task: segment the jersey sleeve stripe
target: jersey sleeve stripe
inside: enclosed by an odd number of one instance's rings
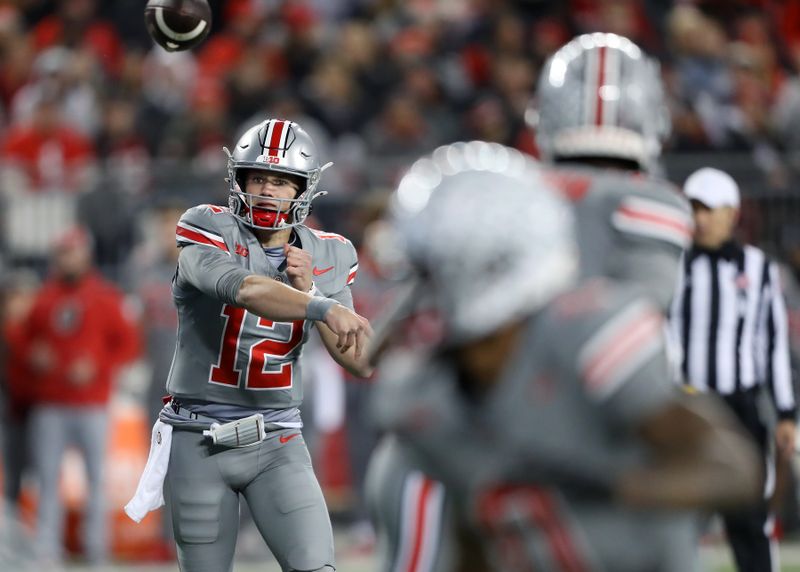
[[[347,280],[346,284],[349,285],[353,284],[355,280],[359,266],[356,262],[350,269]]]
[[[616,317],[591,339],[581,351],[579,355],[580,368],[589,392],[600,398],[606,398],[613,393],[662,346],[661,333],[661,319],[657,313],[642,304],[634,304]]]
[[[628,198],[620,206],[612,216],[612,223],[618,230],[664,240],[685,248],[691,239],[691,221],[688,214],[669,206],[645,199],[633,198]]]
[[[180,243],[190,243],[213,246],[229,253],[229,251],[222,237],[199,229],[191,228],[183,223],[179,222],[176,228],[176,240]]]

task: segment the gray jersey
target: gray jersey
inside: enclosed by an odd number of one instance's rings
[[[693,570],[693,533],[689,517],[678,513],[635,512],[613,504],[609,496],[610,485],[619,473],[646,461],[646,452],[635,431],[639,421],[676,399],[678,390],[669,379],[660,312],[628,287],[617,287],[597,278],[559,297],[528,324],[524,337],[498,385],[486,399],[476,400],[465,394],[451,365],[442,360],[432,360],[414,374],[380,384],[375,408],[379,421],[413,451],[422,471],[443,483],[467,519],[487,541],[488,552],[500,570],[534,569],[539,570],[585,569],[622,571],[659,570]]]
[[[194,400],[255,408],[283,409],[297,406],[303,401],[299,359],[312,322],[301,320],[286,323],[267,320],[252,314],[235,304],[235,296],[246,275],[260,274],[288,284],[286,273],[272,266],[254,234],[225,208],[211,205],[202,205],[189,209],[181,218],[176,229],[178,245],[182,247],[172,289],[179,319],[176,348],[167,384],[168,393],[178,399]],[[296,226],[294,232],[300,246],[312,255],[314,282],[321,295],[333,298],[352,309],[350,289],[358,267],[355,249],[349,240],[337,234],[317,231],[304,226]]]
[[[688,201],[671,183],[637,174],[583,167],[553,169],[550,173],[551,180],[568,195],[575,207],[581,263],[582,277],[605,276],[625,282],[641,285],[642,291],[664,310],[668,308],[678,276],[680,257],[691,241],[692,215]]]

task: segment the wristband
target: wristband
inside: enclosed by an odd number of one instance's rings
[[[330,308],[334,305],[339,303],[337,301],[329,298],[315,296],[308,304],[306,310],[306,319],[314,321],[324,321],[325,316]]]
[[[314,282],[312,280],[311,286],[307,292],[308,294],[312,296],[316,296],[319,292]]]

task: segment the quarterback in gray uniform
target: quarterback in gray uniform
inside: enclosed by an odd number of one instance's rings
[[[353,244],[341,235],[313,230],[303,225],[314,199],[324,193],[316,189],[323,170],[314,143],[298,124],[271,118],[248,129],[228,155],[229,206],[201,205],[189,209],[177,223],[176,238],[181,249],[172,292],[179,316],[177,344],[166,387],[171,398],[159,418],[174,428],[165,485],[173,520],[181,571],[190,572],[231,570],[238,530],[240,497],[246,499],[255,523],[284,572],[335,570],[332,533],[328,512],[302,436],[299,408],[303,395],[299,358],[311,327],[316,327],[326,348],[337,362],[357,376],[370,375],[363,350],[371,329],[366,319],[354,313],[350,291],[358,266]]]
[[[424,282],[444,325],[443,343],[428,356],[389,353],[392,376],[380,380],[375,397],[375,417],[391,436],[378,451],[371,469],[370,495],[396,494],[397,464],[420,471],[416,487],[404,487],[398,515],[384,515],[383,522],[400,524],[399,528],[380,527],[381,549],[405,553],[383,555],[393,570],[578,570],[687,572],[697,568],[691,509],[735,505],[757,498],[759,476],[756,449],[718,402],[707,396],[689,396],[673,383],[663,340],[662,312],[634,287],[598,277],[578,282],[578,263],[571,208],[542,181],[540,168],[516,151],[493,144],[475,142],[455,145],[415,163],[398,188],[393,213],[411,266]],[[451,514],[444,551],[435,546],[442,529],[442,507]],[[424,524],[414,536],[405,535],[403,523],[411,518]]]
[[[580,255],[579,276],[583,279],[602,275],[630,285],[664,312],[669,308],[679,270],[680,256],[691,240],[692,213],[687,201],[671,183],[656,176],[662,143],[669,131],[670,122],[657,63],[647,56],[631,40],[612,34],[597,33],[578,36],[549,57],[539,78],[535,100],[528,117],[535,126],[547,180],[567,197],[573,205]],[[402,505],[387,507],[389,503],[401,503],[419,476],[410,466],[403,479],[403,456],[394,459],[394,489],[389,490],[389,481],[383,481],[383,495],[373,496],[374,510],[387,528],[403,532],[389,537],[395,543],[385,552],[399,559],[410,558],[405,551],[413,549],[401,539],[423,537],[431,531],[415,528],[433,520],[443,523],[435,533],[441,552],[431,560],[439,563],[435,570],[450,571],[443,563],[453,560],[447,556],[454,534],[446,525],[447,495],[428,511],[442,510],[435,519],[387,523],[390,514],[400,519]],[[375,458],[388,458],[396,447],[387,443]],[[379,327],[377,336],[383,343],[383,328]],[[398,563],[389,561],[386,570]]]

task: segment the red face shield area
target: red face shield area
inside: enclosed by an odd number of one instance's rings
[[[253,207],[251,210],[251,220],[254,227],[261,228],[274,228],[281,227],[288,223],[289,219],[289,213],[257,207]]]

